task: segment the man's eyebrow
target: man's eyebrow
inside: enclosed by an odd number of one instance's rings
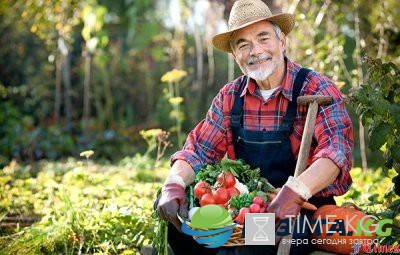
[[[257,33],[257,37],[260,37],[269,35],[271,34],[267,31],[264,31],[260,32],[258,35]]]
[[[267,31],[264,31],[260,32],[258,35],[257,33],[257,37],[261,37],[270,35],[271,34]],[[235,43],[235,46],[239,45],[241,43],[246,42],[246,40],[242,38],[238,39]]]
[[[241,38],[237,40],[235,44],[236,46],[241,43],[246,42],[246,40],[242,38]]]

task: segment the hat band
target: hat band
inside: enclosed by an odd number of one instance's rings
[[[272,16],[267,16],[263,15],[261,16],[254,16],[247,18],[243,20],[239,23],[234,26],[232,26],[229,30],[231,31],[239,28],[243,25],[252,21],[256,21],[264,18],[266,19]]]

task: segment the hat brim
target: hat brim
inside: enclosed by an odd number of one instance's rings
[[[270,21],[274,23],[279,26],[282,32],[286,35],[293,29],[295,23],[293,15],[288,13],[282,13],[274,15],[267,17],[263,17],[256,19],[252,20],[241,25],[230,31],[218,34],[213,37],[212,42],[215,48],[216,48],[227,53],[232,53],[232,52],[229,40],[230,40],[232,33],[240,29],[248,26],[255,23],[263,20]]]

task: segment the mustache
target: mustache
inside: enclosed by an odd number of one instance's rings
[[[255,63],[255,62],[267,60],[271,59],[273,58],[269,55],[264,53],[262,54],[260,54],[256,56],[250,56],[247,61],[246,61],[248,65],[251,65]]]

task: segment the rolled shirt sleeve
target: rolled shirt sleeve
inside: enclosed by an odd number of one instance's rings
[[[320,192],[320,195],[327,196],[328,194],[341,195],[345,193],[350,187],[352,182],[350,174],[350,170],[352,166],[352,149],[354,145],[352,123],[345,106],[343,99],[339,90],[332,82],[325,77],[320,75],[321,76],[313,76],[311,82],[318,84],[318,95],[327,95],[332,96],[333,100],[332,104],[328,105],[320,106],[316,120],[314,135],[317,141],[317,145],[312,156],[312,162],[313,162],[320,158],[329,158],[335,163],[340,170],[340,173],[335,181],[325,189]]]

